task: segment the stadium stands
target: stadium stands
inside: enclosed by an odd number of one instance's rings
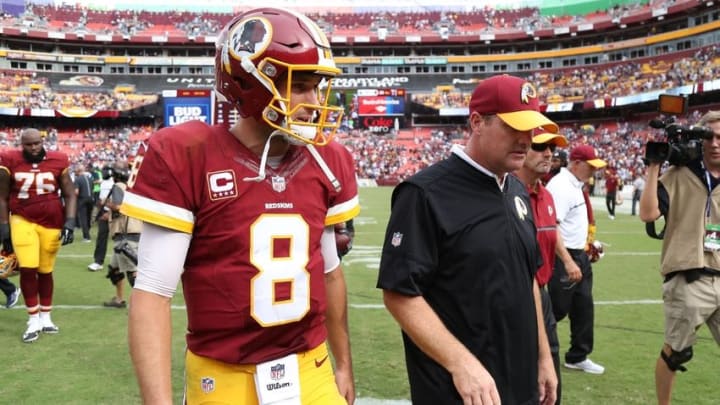
[[[337,36],[350,36],[384,32],[383,36],[413,34],[434,35],[447,40],[451,35],[462,36],[476,36],[480,34],[494,34],[496,39],[514,39],[526,36],[530,32],[539,37],[551,37],[555,35],[554,28],[565,28],[573,32],[582,31],[588,24],[597,29],[606,29],[615,25],[640,23],[653,18],[652,8],[662,8],[668,13],[678,13],[696,5],[696,0],[680,0],[670,1],[653,0],[646,4],[638,3],[603,11],[595,11],[583,16],[541,16],[540,9],[527,7],[515,9],[474,8],[470,10],[434,11],[396,11],[350,12],[337,11],[343,7],[328,6],[307,14],[321,23],[328,33]],[[188,11],[158,12],[135,10],[93,10],[70,5],[55,6],[29,4],[25,13],[14,18],[6,18],[2,26],[20,28],[59,31],[73,33],[111,35],[144,37],[150,38],[155,35],[186,38],[208,35],[213,36],[232,18],[232,14],[206,12],[199,15]]]
[[[578,35],[628,24],[642,25],[658,20],[657,15],[678,15],[700,4],[695,0],[652,1],[648,4],[639,4],[592,12],[578,16],[545,16],[536,8],[497,10],[487,8],[458,11],[393,11],[351,12],[341,7],[311,13],[333,38],[360,36],[366,37],[370,46],[383,41],[379,36],[402,38],[446,35],[447,44],[464,43],[470,35],[476,43],[478,36],[496,41],[510,40],[517,35],[551,39],[545,42],[561,41],[557,55],[564,56],[562,48],[578,47],[571,35],[558,40],[558,33]],[[720,72],[720,48],[714,44],[698,48],[673,49],[627,60],[602,60],[580,66],[567,66],[523,72],[538,88],[544,108],[562,106],[567,111],[613,107],[615,100],[637,97],[636,104],[649,100],[638,96],[684,86],[698,86],[717,77]],[[158,104],[158,92],[169,85],[208,88],[213,84],[200,75],[183,78],[184,85],[169,82],[181,78],[162,75],[86,74],[31,71],[20,69],[0,70],[0,112],[6,115],[30,115],[38,110],[42,116],[71,116],[120,117],[120,113]],[[165,52],[162,45],[166,42],[184,43],[201,38],[211,39],[233,15],[224,13],[158,12],[134,10],[101,11],[67,6],[36,6],[19,16],[4,16],[0,21],[5,36],[19,41],[47,39],[51,32],[69,35],[53,37],[56,43],[75,45],[102,43],[153,43],[142,56]],[[350,128],[337,138],[354,152],[359,176],[375,179],[381,184],[392,184],[446,155],[452,143],[463,142],[466,134],[461,126],[391,129],[388,134],[381,135]],[[622,177],[629,180],[642,166],[639,157],[645,142],[658,134],[647,129],[647,119],[630,115],[597,121],[575,114],[561,128],[572,142],[587,142],[599,148],[601,156],[616,165]],[[105,122],[89,129],[76,130],[65,120],[60,126],[45,122],[47,138],[55,148],[68,151],[76,162],[94,162],[116,154],[125,155],[149,135],[157,124],[140,126],[129,118],[119,126]],[[466,105],[475,81],[462,85],[444,85],[422,78],[423,89],[409,89],[414,101],[436,110],[457,109]],[[107,63],[129,64],[135,54],[121,48],[90,47],[82,51],[99,57]],[[13,146],[16,127],[10,126],[0,136],[0,146]],[[603,44],[606,54],[615,47],[630,46],[623,43]],[[689,29],[678,35],[692,35],[695,31]],[[30,53],[42,62],[45,55]],[[636,37],[633,43],[641,43],[644,38]],[[696,21],[694,25],[701,26],[708,21]],[[490,55],[502,62],[502,55]],[[638,30],[627,35],[638,36]]]

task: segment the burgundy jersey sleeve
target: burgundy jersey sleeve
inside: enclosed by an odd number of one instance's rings
[[[135,157],[128,185],[129,186],[120,209],[123,214],[160,226],[183,232],[192,233],[194,224],[194,198],[191,192],[195,190],[191,167],[200,158],[200,146],[204,138],[208,136],[210,129],[207,125],[199,122],[189,122],[185,124],[163,129],[151,136],[145,150]]]
[[[359,202],[357,180],[356,181],[354,161],[349,151],[342,145],[336,142],[332,142],[326,146],[318,149],[339,183],[339,190],[336,189],[330,196],[328,212],[325,222],[326,225],[332,225],[345,222],[357,216],[360,210]]]

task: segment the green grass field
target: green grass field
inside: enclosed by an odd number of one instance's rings
[[[114,291],[103,272],[89,273],[85,267],[92,261],[93,244],[77,242],[63,248],[57,262],[54,321],[62,329],[59,335],[45,335],[33,344],[22,344],[20,337],[25,328],[26,316],[22,303],[12,310],[0,310],[0,341],[4,347],[0,391],[0,404],[135,404],[140,402],[126,344],[126,310],[102,308],[101,302],[110,298]],[[638,218],[620,213],[614,221],[608,220],[603,208],[597,207],[598,239],[606,243],[605,256],[595,267],[596,330],[593,360],[606,366],[606,374],[598,376],[574,372],[563,372],[564,404],[651,404],[655,402],[653,370],[663,339],[661,295],[661,279],[658,272],[660,243],[647,237]],[[361,189],[362,212],[356,222],[355,248],[344,261],[349,288],[350,320],[358,396],[363,398],[408,399],[408,389],[399,329],[382,306],[381,293],[375,287],[380,248],[389,211],[390,188]],[[678,376],[674,404],[720,404],[715,388],[720,354],[707,328],[703,327],[688,372]],[[173,372],[176,403],[181,403],[185,316],[181,296],[176,296],[174,316],[174,355]],[[561,351],[570,343],[567,321],[562,321],[559,327]]]

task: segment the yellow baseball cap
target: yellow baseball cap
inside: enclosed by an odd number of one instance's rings
[[[533,136],[532,143],[541,144],[548,143],[552,143],[560,147],[567,147],[568,143],[567,139],[563,135],[544,132],[537,135]]]

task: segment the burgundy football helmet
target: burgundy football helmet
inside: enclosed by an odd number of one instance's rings
[[[332,78],[342,71],[336,67],[327,38],[318,25],[304,15],[288,10],[272,8],[262,8],[243,13],[232,20],[219,35],[216,46],[215,69],[216,81],[215,86],[218,93],[234,106],[242,117],[251,117],[264,121],[287,136],[289,140],[302,144],[324,145],[330,142],[341,122],[342,107],[328,106]],[[318,104],[300,103],[294,106],[291,102],[291,85],[298,72],[314,73],[324,78],[318,87]],[[293,119],[293,115],[302,108],[311,113],[300,119]],[[277,88],[283,78],[284,88]]]

